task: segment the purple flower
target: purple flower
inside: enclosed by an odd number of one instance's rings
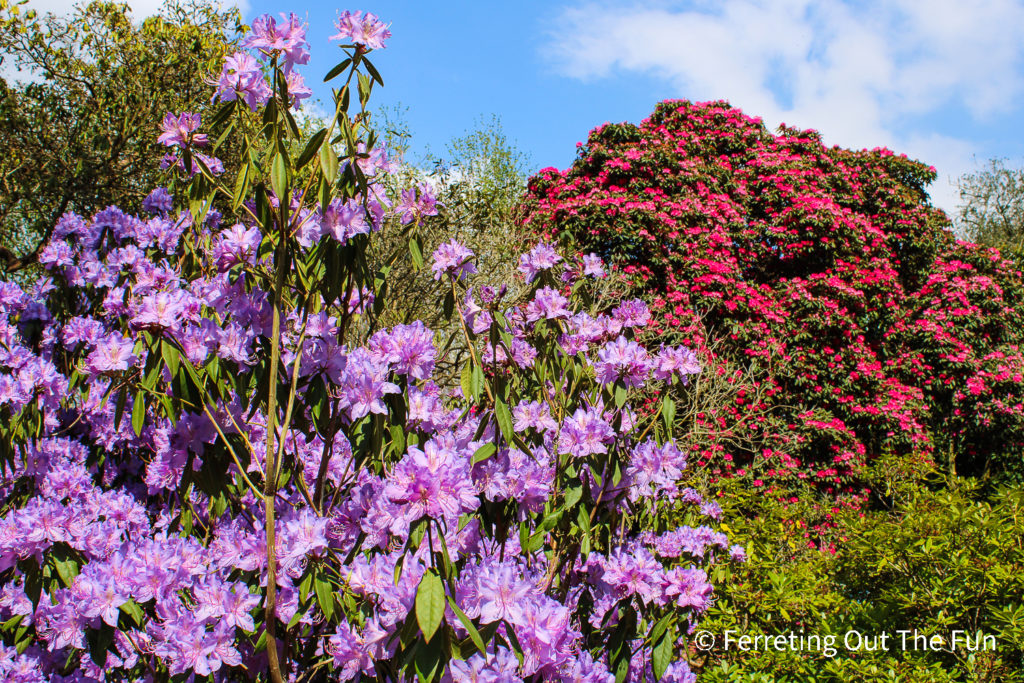
[[[536,590],[529,582],[523,581],[518,570],[512,564],[484,564],[476,576],[476,592],[479,603],[479,618],[483,624],[501,620],[512,622],[520,620],[526,597]]]
[[[267,84],[260,66],[256,59],[244,52],[236,52],[226,58],[220,75],[215,84],[217,88],[213,100],[219,97],[221,101],[230,101],[240,98],[244,99],[248,107],[254,111],[269,100],[272,94],[270,88]]]
[[[86,359],[86,370],[91,373],[98,374],[125,370],[136,362],[137,358],[133,355],[134,342],[119,333],[114,333],[99,341],[94,349]]]
[[[219,270],[223,272],[241,263],[255,264],[259,247],[262,241],[262,236],[257,226],[247,227],[240,223],[237,223],[220,234],[214,247],[212,256]]]
[[[358,11],[353,12],[346,10],[341,12],[335,24],[339,32],[328,39],[350,42],[357,45],[362,45],[366,50],[381,49],[385,47],[384,41],[391,37],[391,33],[374,13]]]
[[[429,187],[425,183],[421,183],[417,188],[410,188],[402,191],[401,200],[394,208],[395,212],[399,215],[401,224],[406,225],[423,216],[433,216],[438,214],[436,200]]]
[[[531,282],[540,271],[550,269],[563,259],[560,256],[551,244],[543,242],[536,246],[529,252],[520,256],[519,269],[524,275],[527,283]]]
[[[286,76],[286,84],[292,107],[296,110],[300,109],[302,100],[309,98],[312,94],[312,90],[305,85],[304,78],[296,71],[289,71]]]
[[[411,445],[408,453],[389,476],[383,493],[391,503],[399,506],[403,523],[408,524],[424,516],[455,522],[462,513],[476,508],[478,504],[477,490],[471,478],[467,460],[459,457],[454,450],[432,439],[425,444],[423,450]]]
[[[701,366],[695,353],[683,346],[675,347],[662,347],[655,359],[654,376],[660,380],[669,380],[674,373],[679,375],[683,383],[689,382],[689,375],[700,374]]]
[[[563,423],[559,444],[559,450],[563,453],[568,453],[578,458],[593,454],[607,452],[607,445],[615,439],[615,432],[604,418],[600,409],[595,406],[587,409],[578,408],[573,415]]]
[[[612,311],[613,318],[621,322],[622,326],[627,327],[641,327],[647,325],[650,320],[650,314],[647,305],[642,301],[638,299],[634,299],[623,302]]]
[[[518,432],[524,432],[529,428],[533,428],[539,431],[557,430],[559,424],[551,417],[548,405],[537,401],[529,402],[524,400],[513,409],[514,429]]]
[[[196,133],[201,123],[201,118],[199,114],[184,112],[177,116],[170,113],[166,114],[161,124],[162,132],[157,140],[166,146],[183,147],[201,147],[208,144],[208,138],[206,134]]]
[[[526,307],[526,321],[531,322],[541,319],[564,319],[569,317],[570,313],[567,307],[568,301],[566,297],[551,287],[544,287],[536,292],[534,298]]]
[[[629,484],[629,498],[634,501],[640,498],[654,498],[664,496],[670,501],[678,495],[677,483],[686,467],[686,457],[671,441],[659,447],[655,441],[648,440],[634,447],[631,458],[626,470],[626,477]]]
[[[398,374],[407,374],[417,379],[424,380],[429,378],[433,370],[435,359],[434,335],[420,320],[410,325],[396,325],[390,332],[380,331],[374,334],[369,341],[368,346],[372,353],[394,366],[394,371]]]
[[[323,235],[329,235],[342,244],[346,244],[351,238],[357,235],[370,233],[370,226],[367,220],[366,210],[361,202],[354,199],[343,202],[339,199],[333,199],[320,219],[321,230]]]
[[[474,255],[472,251],[453,239],[439,246],[433,255],[434,261],[432,268],[435,280],[440,280],[445,273],[456,279],[460,279],[464,276],[477,272],[475,265],[469,261]]]
[[[168,329],[177,330],[185,320],[191,304],[191,297],[185,292],[180,290],[157,292],[147,296],[143,299],[137,313],[130,321],[133,327],[140,329],[163,330]]]
[[[642,386],[646,380],[651,367],[651,363],[646,350],[635,342],[626,340],[624,336],[620,336],[614,341],[608,343],[597,352],[600,360],[593,363],[598,381],[602,383],[611,383],[621,380],[626,387],[635,387]]]
[[[384,395],[401,392],[399,387],[386,380],[388,368],[385,361],[374,357],[364,349],[357,349],[348,356],[344,372],[339,383],[341,391],[341,407],[346,409],[351,420],[357,420],[371,413],[387,415],[387,408],[383,402]]]
[[[583,256],[583,272],[585,276],[591,276],[597,278],[602,278],[606,276],[606,274],[603,262],[596,254],[593,253]]]
[[[143,201],[143,209],[148,212],[154,214],[160,213],[163,214],[170,212],[173,206],[173,198],[170,192],[166,188],[158,187],[151,192]]]
[[[285,71],[291,73],[294,65],[303,65],[308,63],[310,55],[306,48],[308,44],[305,38],[305,26],[293,12],[287,18],[281,13],[283,23],[279,26],[274,18],[269,14],[265,14],[253,20],[250,35],[242,41],[242,47],[257,49],[267,55],[280,54],[284,56],[283,66]]]

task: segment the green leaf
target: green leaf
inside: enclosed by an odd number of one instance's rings
[[[172,377],[177,376],[180,363],[180,354],[177,348],[165,340],[161,342],[161,354],[164,361],[169,370]]]
[[[233,211],[237,211],[244,201],[248,192],[252,171],[252,166],[251,161],[242,166],[237,177],[233,192],[231,207]]]
[[[127,397],[127,391],[122,387],[118,395],[115,407],[114,423],[115,428],[119,427],[125,410]]]
[[[472,465],[484,461],[492,457],[497,450],[495,444],[491,443],[487,443],[477,449],[472,458]]]
[[[447,600],[449,605],[469,635],[478,652],[483,653],[486,651],[486,646],[479,632],[473,623],[463,611],[461,610],[452,597],[447,596]]]
[[[478,399],[482,396],[483,390],[483,371],[479,365],[474,364],[472,368],[471,379],[471,388],[473,397]]]
[[[370,75],[379,85],[383,86],[384,84],[382,79],[378,71],[370,61],[364,57],[362,61]]]
[[[129,600],[120,606],[120,611],[130,617],[137,626],[142,626],[144,619],[144,614],[140,606],[133,600]]]
[[[460,379],[460,385],[464,396],[467,400],[471,400],[474,397],[472,385],[472,367],[468,364],[462,368]]]
[[[564,506],[566,509],[571,508],[577,504],[582,497],[583,491],[582,485],[569,488],[565,491],[565,497]]]
[[[444,617],[445,593],[442,581],[435,569],[431,568],[424,573],[417,591],[415,603],[416,618],[421,631],[426,639],[430,640],[440,625]]]
[[[507,441],[511,441],[514,435],[512,418],[508,406],[500,399],[496,399],[494,411],[498,424]]]
[[[318,575],[314,582],[314,588],[318,603],[325,617],[329,620],[333,617],[335,602],[333,589],[330,583],[322,577]]]
[[[275,194],[280,201],[284,202],[288,192],[288,173],[287,160],[284,154],[279,151],[274,158],[271,171],[271,186]]]
[[[422,253],[422,248],[420,244],[419,239],[414,237],[409,239],[409,250],[415,267],[418,271],[424,267],[424,259]]]
[[[343,72],[351,64],[351,59],[347,58],[329,70],[324,79],[325,84]]]
[[[652,653],[652,664],[654,676],[656,680],[661,680],[672,661],[675,637],[674,627],[668,629],[653,648]]]
[[[321,128],[311,138],[295,163],[296,170],[302,169],[319,151],[320,147],[327,135],[327,128]]]
[[[676,411],[675,403],[671,397],[666,395],[662,402],[661,413],[666,429],[671,433],[673,429],[675,419]]]
[[[144,395],[142,391],[136,393],[133,406],[131,421],[132,428],[137,437],[140,434],[145,421],[146,413]]]
[[[337,155],[330,144],[325,144],[320,147],[319,152],[320,166],[325,179],[328,183],[333,184],[337,177],[339,164]]]
[[[625,387],[620,384],[616,384],[615,389],[615,404],[617,408],[622,408],[626,401],[627,395],[627,391]]]

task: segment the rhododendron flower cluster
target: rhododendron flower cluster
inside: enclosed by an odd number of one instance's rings
[[[276,87],[263,91],[239,54],[229,57],[217,91],[226,103],[209,127],[190,113],[167,116],[159,139],[189,156],[229,125],[239,98],[264,111],[268,149],[253,154],[229,188],[206,163],[170,177],[145,200],[146,218],[112,207],[91,217],[65,214],[40,259],[45,274],[27,288],[0,282],[0,678],[15,681],[301,680],[694,681],[685,657],[687,637],[713,599],[708,567],[744,557],[712,525],[722,510],[686,484],[687,457],[673,442],[675,402],[687,400],[687,379],[702,370],[692,352],[679,346],[647,350],[636,340],[652,316],[640,300],[605,306],[585,293],[606,272],[600,258],[568,259],[542,244],[522,259],[528,288],[512,301],[506,287],[468,285],[477,257],[457,241],[442,245],[431,264],[444,299],[463,332],[461,360],[423,322],[383,325],[377,316],[388,276],[372,267],[371,246],[386,224],[412,229],[436,211],[427,187],[406,191],[395,204],[374,179],[386,173],[386,155],[373,152],[374,134],[339,91],[336,116],[291,156],[294,71],[308,60],[302,25],[292,16],[281,21],[261,16],[244,42]],[[362,107],[379,76],[365,56],[389,35],[375,16],[345,13],[338,29],[356,44],[337,70],[359,73]],[[462,363],[459,386],[444,385],[434,372],[440,363]],[[348,141],[339,159],[333,137]]]
[[[530,180],[525,224],[544,240],[560,240],[578,254],[595,254],[632,281],[632,291],[647,300],[653,321],[649,339],[678,341],[699,351],[720,383],[729,386],[729,399],[700,413],[702,440],[688,445],[691,457],[724,475],[752,471],[771,488],[805,479],[838,498],[863,499],[863,464],[882,453],[950,461],[958,473],[976,475],[1009,470],[1018,479],[1024,450],[1024,308],[1024,280],[1016,267],[993,251],[955,240],[946,217],[928,204],[925,187],[935,176],[934,170],[884,149],[855,151],[824,147],[818,133],[783,127],[776,133],[725,102],[665,101],[641,124],[609,124],[594,130],[568,170],[544,169]],[[648,361],[626,341],[603,350],[597,366],[603,377],[629,378]],[[692,365],[693,356],[686,351],[658,358],[658,373]],[[537,263],[551,262],[544,246],[523,259],[522,271],[530,278]]]

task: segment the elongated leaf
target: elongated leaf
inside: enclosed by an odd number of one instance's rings
[[[445,603],[445,593],[442,581],[435,569],[431,568],[425,572],[418,588],[415,601],[416,618],[425,639],[430,640],[436,632],[444,617]]]
[[[675,637],[674,627],[668,629],[654,646],[652,650],[652,666],[655,679],[660,680],[664,675],[672,661]]]
[[[325,179],[328,183],[333,184],[337,177],[338,169],[338,158],[330,144],[320,146],[319,155],[321,169]]]
[[[468,633],[470,638],[480,654],[486,652],[486,647],[480,633],[472,622],[464,612],[459,608],[454,599],[448,596],[448,603],[459,620]]]
[[[477,449],[472,458],[472,465],[488,459],[493,456],[496,451],[496,446],[492,443],[487,443]]]
[[[376,80],[379,85],[383,86],[384,84],[382,79],[378,71],[370,61],[364,57],[362,62],[373,79]]]
[[[288,189],[288,174],[287,161],[284,154],[279,151],[275,156],[272,166],[271,173],[271,186],[275,194],[280,201],[285,201]]]
[[[410,238],[409,245],[410,254],[412,258],[414,266],[418,270],[422,269],[424,265],[424,259],[422,253],[422,248],[417,238]]]
[[[507,441],[511,441],[514,435],[512,418],[508,406],[500,399],[496,399],[494,411],[498,424]]]
[[[320,147],[327,135],[326,127],[318,130],[309,141],[301,154],[295,164],[296,171],[302,168],[319,152]]]
[[[460,386],[464,396],[467,400],[471,400],[473,397],[472,380],[472,367],[468,364],[463,367],[460,377]]]
[[[324,79],[325,84],[343,72],[351,63],[351,59],[347,58],[329,70]]]
[[[252,175],[252,166],[251,162],[244,164],[240,170],[234,187],[231,206],[232,211],[236,211],[246,198]]]
[[[671,432],[674,424],[676,409],[675,403],[671,397],[665,396],[662,403],[661,410],[662,417],[667,430]]]
[[[169,370],[172,377],[178,374],[180,359],[180,355],[178,349],[165,340],[161,342],[161,354],[164,361]]]
[[[334,596],[331,584],[321,576],[317,576],[314,582],[314,588],[318,603],[325,617],[329,620],[333,616],[335,603]]]
[[[133,430],[137,437],[140,434],[145,421],[145,406],[144,393],[140,391],[136,393],[133,406],[131,422]]]

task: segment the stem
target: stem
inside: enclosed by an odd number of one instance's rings
[[[276,429],[278,366],[280,361],[281,311],[286,272],[288,267],[287,233],[289,200],[287,196],[279,198],[279,216],[278,220],[279,234],[276,257],[276,272],[272,321],[271,355],[269,371],[271,375],[268,393],[265,477],[265,530],[267,554],[267,584],[264,616],[267,638],[267,650],[270,680],[276,683],[284,683],[277,648],[276,591],[276,572],[275,504],[277,483],[274,442]],[[277,66],[275,57],[273,66],[275,71]]]

